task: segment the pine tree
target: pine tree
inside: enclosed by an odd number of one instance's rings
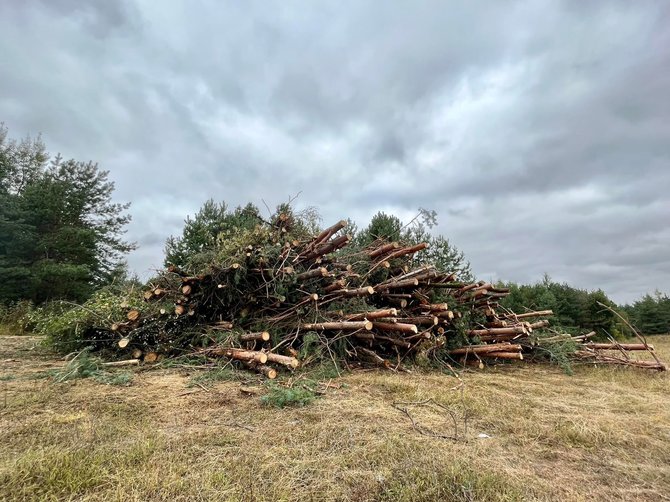
[[[41,141],[26,139],[19,143],[7,140],[7,128],[0,128],[0,259],[0,302],[6,302],[21,299],[30,299],[38,303],[49,299],[62,298],[84,300],[98,287],[109,282],[123,257],[133,246],[122,239],[123,229],[131,218],[123,213],[129,205],[112,203],[113,183],[108,180],[108,172],[100,170],[95,163],[70,160],[63,162],[59,156],[47,165],[48,156]]]

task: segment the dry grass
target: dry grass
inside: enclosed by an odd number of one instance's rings
[[[670,379],[667,375],[633,370],[577,368],[574,377],[565,376],[559,369],[539,366],[509,366],[466,374],[464,395],[448,390],[458,383],[455,378],[437,374],[399,375],[381,372],[358,372],[344,376],[326,395],[304,408],[277,409],[260,405],[259,397],[240,393],[240,381],[209,382],[203,387],[187,387],[193,374],[181,368],[138,372],[130,387],[105,386],[88,379],[55,384],[40,377],[45,369],[64,365],[38,349],[31,350],[38,340],[28,337],[1,337],[0,348],[0,499],[7,500],[362,500],[670,500]],[[395,401],[417,401],[431,398],[460,413],[465,408],[469,415],[468,441],[455,442],[419,435],[403,414],[390,405]],[[423,424],[448,433],[452,432],[443,415],[418,407],[412,411]],[[654,337],[659,354],[670,360],[670,337]],[[244,383],[264,390],[255,380]],[[489,439],[477,439],[479,433],[489,434]]]

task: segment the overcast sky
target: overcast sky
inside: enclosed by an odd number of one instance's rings
[[[154,1],[2,0],[0,4],[0,117],[14,138],[41,133],[49,151],[82,160],[94,160],[111,173],[118,201],[131,201],[132,222],[127,235],[141,247],[129,257],[130,266],[141,274],[161,265],[164,238],[179,232],[184,218],[210,197],[233,205],[264,201],[273,206],[300,192],[297,207],[318,206],[326,224],[351,216],[362,226],[379,209],[410,219],[420,206],[438,211],[439,231],[465,252],[479,278],[534,282],[545,272],[557,280],[590,289],[601,288],[617,301],[629,301],[653,289],[670,290],[670,1],[450,1],[158,2]]]

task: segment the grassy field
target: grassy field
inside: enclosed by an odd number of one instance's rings
[[[460,383],[455,377],[433,373],[353,372],[321,388],[324,395],[306,407],[279,409],[262,405],[259,398],[267,389],[258,381],[212,381],[193,386],[194,370],[171,368],[137,372],[130,387],[105,385],[89,379],[56,383],[44,378],[44,372],[65,364],[39,347],[38,338],[4,336],[0,338],[0,499],[5,500],[356,500],[670,500],[670,379],[668,374],[611,368],[578,367],[572,377],[551,366],[513,365],[462,374],[462,391],[450,390]],[[430,400],[442,404],[455,414],[460,433],[464,432],[463,411],[468,415],[466,440],[455,441],[422,435],[393,402]],[[437,433],[453,434],[453,423],[442,407],[413,406],[407,408],[416,421]],[[652,338],[664,360],[670,359],[670,336]]]

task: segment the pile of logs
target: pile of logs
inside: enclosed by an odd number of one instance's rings
[[[347,222],[341,221],[310,238],[293,239],[290,216],[279,217],[264,226],[247,246],[195,275],[173,266],[166,269],[143,293],[145,308],[128,309],[125,317],[107,326],[92,326],[88,334],[107,341],[111,332],[115,348],[135,359],[151,362],[187,352],[226,358],[273,379],[279,368],[294,369],[313,358],[307,352],[307,340],[316,340],[322,357],[330,357],[345,365],[371,365],[400,370],[417,357],[452,363],[483,365],[486,361],[519,360],[545,353],[537,349],[567,339],[576,346],[574,359],[627,364],[632,360],[605,354],[610,351],[640,350],[640,344],[595,344],[588,341],[594,334],[573,336],[556,333],[541,337],[537,334],[548,328],[551,310],[515,314],[500,307],[499,302],[510,292],[486,282],[462,283],[455,275],[420,260],[420,254],[428,245],[380,241],[349,249],[351,237],[342,232]],[[638,361],[638,366],[661,369],[662,364]],[[644,342],[643,350],[654,350]]]

